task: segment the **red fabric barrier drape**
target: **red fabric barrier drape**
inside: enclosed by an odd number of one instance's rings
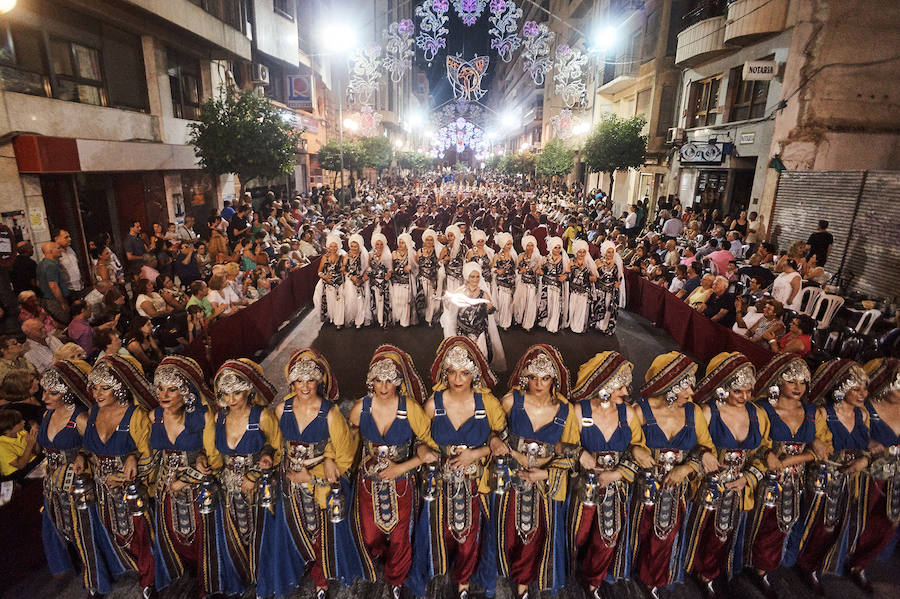
[[[691,308],[681,300],[667,290],[651,283],[632,271],[626,271],[627,309],[643,316],[669,333],[685,353],[689,354],[704,362],[721,352],[728,351],[737,351],[743,353],[758,368],[762,368],[774,355],[768,349],[756,344],[711,320]]]

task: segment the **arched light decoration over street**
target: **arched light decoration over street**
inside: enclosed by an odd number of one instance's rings
[[[590,49],[591,52],[602,52],[607,50],[613,46],[616,42],[617,32],[615,27],[607,25],[599,29],[594,35]]]
[[[356,48],[358,42],[357,37],[357,32],[346,22],[337,21],[324,24],[320,30],[319,41],[323,49],[330,53],[343,53],[348,54]]]
[[[17,5],[17,0],[0,0],[0,13],[6,13],[12,10]]]

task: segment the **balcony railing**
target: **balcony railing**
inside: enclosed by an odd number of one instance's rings
[[[691,9],[682,18],[681,28],[683,30],[704,20],[725,15],[727,11],[728,0],[695,0]]]
[[[237,30],[246,33],[245,28],[245,24],[246,20],[243,14],[243,4],[242,0],[188,0],[192,3],[198,6],[211,15]]]

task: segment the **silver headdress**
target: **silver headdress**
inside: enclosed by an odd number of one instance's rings
[[[857,364],[853,364],[848,371],[841,383],[834,388],[832,395],[835,403],[839,403],[845,399],[847,393],[853,388],[867,385],[870,380],[864,369]]]
[[[666,393],[667,407],[673,407],[678,395],[682,392],[688,389],[692,389],[696,387],[696,378],[692,371],[690,373],[683,377],[671,386],[671,387]]]
[[[225,395],[248,391],[252,392],[254,388],[252,383],[245,377],[241,374],[229,368],[225,368],[219,374],[215,380],[215,391],[219,401]],[[225,407],[224,402],[218,401],[220,407]]]
[[[100,361],[89,373],[88,378],[89,384],[93,387],[102,386],[107,386],[117,392],[121,391],[124,387],[124,385],[105,361]]]
[[[598,390],[597,394],[603,401],[607,401],[615,391],[630,386],[632,382],[632,372],[630,368],[622,368],[619,372],[602,387]]]
[[[288,373],[288,380],[289,384],[299,381],[312,381],[321,382],[324,377],[323,373],[319,366],[314,360],[304,357],[295,363],[290,369]]]
[[[158,392],[160,388],[167,387],[177,388],[185,405],[186,411],[193,411],[197,404],[197,395],[192,392],[190,383],[186,380],[174,366],[165,364],[158,367],[154,375],[154,385]]]
[[[466,372],[472,375],[473,379],[478,377],[480,372],[477,363],[472,358],[469,353],[464,347],[458,345],[451,348],[447,353],[443,361],[442,368],[442,372],[445,373],[447,369],[452,369]]]
[[[396,362],[388,358],[385,358],[374,363],[370,368],[367,374],[367,386],[371,388],[375,381],[390,382],[397,387],[401,386],[403,382],[403,378],[397,366]]]
[[[524,377],[533,376],[540,378],[549,376],[555,379],[558,378],[556,367],[552,360],[544,353],[538,353],[526,366],[523,372]]]
[[[40,384],[43,389],[52,393],[61,394],[65,395],[68,390],[68,386],[67,386],[58,372],[53,369],[48,369],[41,375]]]
[[[797,383],[809,383],[811,379],[811,374],[808,367],[804,361],[794,359],[781,375],[781,379],[786,382]]]

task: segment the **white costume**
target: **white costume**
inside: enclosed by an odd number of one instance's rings
[[[576,239],[573,244],[573,250],[576,255],[583,249],[586,253],[584,260],[584,269],[581,273],[573,260],[570,264],[570,274],[568,282],[570,290],[569,301],[569,327],[572,332],[581,333],[588,328],[591,314],[591,307],[594,296],[594,284],[589,277],[597,278],[598,274],[596,266],[590,255],[588,243],[580,239]]]
[[[495,370],[506,371],[506,360],[496,323],[493,314],[488,312],[487,305],[492,303],[488,289],[481,275],[480,268],[476,263],[471,262],[464,265],[463,273],[467,281],[472,272],[479,272],[480,298],[470,298],[466,293],[466,287],[462,286],[453,291],[448,291],[444,296],[444,310],[441,320],[445,338],[460,335],[468,337],[476,344]]]
[[[565,251],[562,251],[563,245],[562,239],[558,237],[548,237],[546,241],[548,252],[548,256],[543,265],[542,292],[539,308],[540,325],[549,332],[554,333],[567,326],[568,314],[568,281],[560,281],[559,277],[568,273],[569,259]],[[552,261],[554,247],[559,247],[561,259],[557,264]]]
[[[450,225],[445,230],[445,235],[453,234],[454,238],[453,243],[448,246],[445,246],[449,253],[449,260],[444,266],[446,281],[446,289],[450,290],[454,290],[463,285],[464,281],[461,274],[461,267],[465,260],[465,254],[463,248],[461,231],[457,225]]]
[[[330,233],[326,238],[326,249],[333,244],[337,244],[338,263],[332,264],[327,262],[327,253],[322,259],[324,265],[320,271],[321,275],[328,275],[331,279],[327,282],[320,277],[315,289],[313,300],[314,306],[319,312],[323,322],[329,321],[338,327],[342,327],[345,321],[344,284],[344,275],[342,269],[344,251],[341,248],[341,240],[339,236]]]
[[[383,327],[387,325],[391,318],[390,305],[390,280],[386,277],[392,271],[392,256],[387,244],[386,237],[379,232],[372,235],[372,249],[369,262],[369,282],[371,297],[371,310],[374,322]],[[380,240],[383,246],[380,256],[375,257],[375,243]]]
[[[613,242],[607,240],[600,246],[601,265],[597,270],[599,278],[596,287],[597,293],[594,305],[594,326],[605,333],[614,334],[618,309],[626,306],[626,294],[623,261]],[[614,250],[614,265],[610,267],[602,266],[608,249]],[[616,282],[619,282],[618,288],[614,287]]]
[[[418,275],[417,258],[414,242],[409,234],[404,233],[398,236],[398,250],[392,258],[393,266],[393,273],[391,277],[390,292],[390,298],[393,322],[401,326],[406,327],[417,322],[415,307],[416,289],[416,279]],[[405,245],[407,251],[405,257],[401,257],[399,249],[401,242]]]
[[[344,285],[345,320],[348,325],[352,324],[359,328],[371,322],[371,314],[369,308],[369,284],[367,280],[363,282],[363,276],[369,271],[369,257],[362,236],[358,234],[350,235],[349,243],[356,243],[360,251],[358,260],[354,260],[348,252],[345,258],[348,262],[346,277]],[[358,284],[354,283],[351,277],[357,277]]]
[[[432,324],[436,315],[440,311],[442,291],[442,287],[444,280],[444,272],[439,262],[439,256],[444,246],[437,241],[437,233],[430,228],[422,233],[423,249],[426,238],[434,240],[434,251],[432,256],[419,255],[418,264],[418,277],[419,292],[423,298],[422,316],[426,324]]]
[[[525,235],[522,239],[521,243],[523,251],[527,253],[527,248],[530,243],[533,249],[530,257],[524,252],[519,258],[516,279],[516,287],[513,302],[513,310],[515,321],[521,325],[526,331],[530,331],[534,326],[537,314],[540,293],[541,277],[538,272],[542,265],[544,260],[539,251],[536,238],[530,235]]]
[[[512,234],[504,232],[498,232],[494,237],[496,243],[500,249],[492,261],[493,274],[492,285],[492,295],[496,309],[496,319],[500,328],[507,329],[512,325],[514,311],[513,304],[516,285],[516,273],[517,255],[514,249],[510,248],[508,257],[504,259],[503,250],[508,244],[512,245]]]

